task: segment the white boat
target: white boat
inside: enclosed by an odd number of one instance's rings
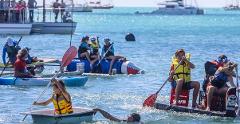
[[[114,7],[114,6],[109,0],[107,3],[103,3],[101,0],[94,1],[92,0],[88,2],[88,5],[94,9],[110,9]]]
[[[228,2],[228,6],[227,4],[224,8],[223,6],[224,10],[230,11],[239,10],[240,10],[239,2],[240,2],[239,0],[231,0],[229,4]]]
[[[92,7],[91,7],[85,2],[86,3],[81,3],[77,2],[77,3],[72,0],[69,1],[72,3],[68,4],[67,3],[66,9],[67,11],[74,12],[92,12]]]
[[[204,14],[204,10],[197,7],[195,7],[191,5],[185,5],[183,1],[184,0],[174,0],[172,1],[166,1],[163,3],[158,3],[159,7],[158,9],[151,12],[150,13],[148,12],[143,13],[138,11],[134,13],[137,14],[144,14],[161,15],[202,15]]]
[[[29,35],[31,31],[32,25],[33,24],[23,24],[7,23],[0,23],[0,34],[7,34],[16,35],[14,34],[19,35]]]
[[[71,23],[55,22],[34,22],[32,28],[31,33],[49,34],[69,34],[74,33],[76,28],[77,24],[76,22]]]
[[[48,110],[38,110],[24,113],[20,113],[26,115],[31,115],[34,124],[79,124],[83,122],[91,122],[93,118],[94,113],[93,110],[88,109],[84,108],[79,108],[79,107],[77,108],[73,108],[74,113],[65,115],[58,115],[54,114],[54,110],[46,109]]]

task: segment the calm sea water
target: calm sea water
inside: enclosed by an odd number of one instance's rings
[[[206,9],[206,14],[202,16],[142,16],[132,14],[136,11],[150,11],[155,8],[115,8],[111,10],[99,10],[92,13],[83,13],[75,14],[74,18],[78,23],[78,25],[72,41],[73,45],[78,46],[80,43],[80,38],[84,35],[90,35],[99,36],[103,44],[102,38],[108,37],[112,39],[117,54],[123,55],[147,72],[143,75],[137,75],[131,76],[123,75],[108,77],[90,77],[85,87],[72,87],[67,89],[71,94],[73,102],[73,106],[79,106],[91,108],[101,108],[115,115],[120,118],[126,118],[129,113],[136,112],[141,113],[142,121],[149,124],[156,123],[193,123],[240,123],[240,119],[235,119],[215,117],[209,117],[204,115],[169,112],[152,109],[142,109],[142,103],[150,94],[156,92],[167,77],[171,59],[172,56],[177,49],[183,48],[192,55],[191,61],[197,66],[192,72],[192,79],[202,82],[204,75],[204,62],[215,59],[220,54],[226,54],[230,60],[240,63],[240,51],[240,11],[231,12],[220,9]],[[30,106],[39,94],[43,91],[44,87],[28,87],[0,86],[0,91],[1,95],[0,100],[0,123],[8,124],[23,123],[33,123],[30,116],[24,122],[20,122],[23,116],[18,113],[28,111]],[[23,46],[32,47],[31,54],[35,56],[44,57],[61,58],[69,45],[70,35],[33,35],[29,36],[24,36],[19,45]],[[168,103],[169,99],[170,85],[168,84],[163,89],[158,97],[158,102]],[[138,40],[135,42],[126,42],[124,39],[126,33],[133,32]],[[105,119],[98,113],[94,118],[98,123],[112,123]],[[46,68],[45,73],[52,73],[59,68]],[[50,95],[52,90],[50,87],[48,91],[41,100],[47,99]],[[33,109],[54,108],[50,105],[46,107],[35,106]],[[0,38],[0,46],[3,46],[6,36]],[[20,36],[12,36],[17,39]]]

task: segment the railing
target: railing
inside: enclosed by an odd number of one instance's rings
[[[44,21],[43,12],[43,8],[39,8],[33,9],[26,8],[21,10],[17,10],[13,8],[9,8],[11,9],[0,9],[0,23],[20,23],[20,24],[36,22],[42,22]],[[63,16],[66,9],[60,9],[62,8],[57,9],[58,13],[58,17],[55,21],[55,18],[56,14],[52,11],[55,9],[51,8],[45,8],[46,11],[45,16],[45,21],[48,22],[63,22]],[[30,15],[30,14],[32,14],[34,15]],[[30,16],[31,16],[33,17],[31,18]],[[31,11],[33,12],[30,12]],[[71,14],[72,16],[72,13]]]

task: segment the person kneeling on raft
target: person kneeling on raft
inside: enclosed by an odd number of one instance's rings
[[[53,86],[53,93],[52,97],[50,97],[47,101],[41,102],[36,102],[36,101],[32,104],[35,105],[40,105],[45,106],[51,103],[52,102],[54,106],[55,110],[54,109],[55,114],[63,115],[64,114],[69,114],[73,113],[71,98],[70,94],[68,93],[66,89],[63,81],[61,80],[56,80],[54,77],[51,81]]]
[[[28,53],[27,49],[22,49],[18,52],[17,57],[17,59],[14,65],[14,75],[15,77],[24,78],[31,78],[33,77],[33,73],[32,75],[27,69],[27,66],[26,61],[28,57]]]
[[[228,81],[230,85],[230,87],[236,87],[233,80],[233,76],[236,77],[236,75],[234,71],[234,68],[238,67],[236,66],[238,65],[232,62],[226,62],[228,63],[224,63],[223,67],[219,67],[216,72],[215,75],[210,77],[210,86],[207,87],[207,105],[206,110],[210,111],[210,107],[212,100],[213,94],[216,93],[222,93],[226,94],[229,87],[227,84]],[[226,97],[227,99],[227,96]]]
[[[174,86],[175,88],[175,103],[172,104],[178,105],[179,99],[179,95],[183,89],[186,90],[194,89],[193,92],[192,106],[193,108],[198,107],[198,104],[196,102],[199,92],[200,87],[200,83],[197,81],[191,81],[191,69],[192,69],[196,68],[194,64],[190,62],[190,55],[186,57],[185,55],[185,51],[182,49],[180,49],[175,52],[175,56],[173,58],[170,71],[170,76],[169,80],[171,83],[173,88]],[[177,68],[178,64],[180,66]]]
[[[111,61],[109,70],[109,74],[113,73],[112,72],[112,67],[115,61],[119,59],[123,59],[121,60],[126,61],[126,58],[122,56],[115,56],[114,53],[114,49],[113,44],[110,43],[110,39],[109,38],[105,38],[107,39],[104,39],[105,45],[103,46],[101,56],[107,59],[110,59]]]

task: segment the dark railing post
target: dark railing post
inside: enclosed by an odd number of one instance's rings
[[[46,10],[45,5],[45,3],[46,5],[45,0],[43,0],[43,22],[47,21],[46,20]]]

